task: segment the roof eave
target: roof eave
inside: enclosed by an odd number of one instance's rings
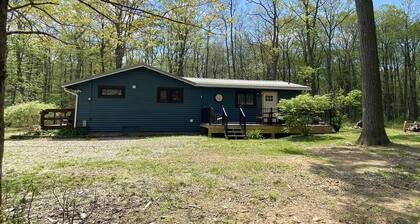
[[[226,85],[208,84],[197,84],[193,86],[195,86],[199,87],[214,88],[228,88],[247,89],[257,89],[276,90],[291,90],[306,91],[310,91],[311,89],[311,88],[306,86],[298,87],[286,87],[268,86],[256,86],[238,85]]]
[[[146,64],[141,64],[141,65],[130,67],[125,68],[127,69],[122,69],[115,71],[92,77],[81,80],[76,81],[62,85],[62,88],[68,88],[75,85],[82,83],[87,82],[105,77],[124,72],[140,68],[146,68],[156,72],[167,76],[186,83],[191,85],[195,85],[195,83],[181,77],[178,77],[169,73],[158,69],[151,66],[145,65]]]

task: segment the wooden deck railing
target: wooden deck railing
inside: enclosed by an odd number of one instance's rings
[[[74,120],[74,114],[75,110],[73,109],[45,109],[47,110],[42,110],[40,113],[40,125],[42,130],[58,129],[67,128],[73,128]]]

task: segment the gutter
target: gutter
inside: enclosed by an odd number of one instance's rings
[[[65,92],[69,93],[70,94],[75,96],[76,97],[75,100],[75,107],[74,122],[73,120],[74,124],[74,128],[76,128],[77,120],[78,105],[78,101],[79,95],[77,94],[81,92],[80,90],[76,90],[72,91],[66,88],[63,88]]]

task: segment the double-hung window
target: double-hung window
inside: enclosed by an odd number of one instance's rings
[[[125,98],[125,87],[123,86],[99,86],[98,89],[98,97],[101,98]]]
[[[255,107],[256,105],[256,92],[254,91],[247,91],[241,90],[236,92],[236,106],[239,107],[239,106],[244,107]]]
[[[157,102],[160,103],[183,103],[183,89],[181,88],[171,88],[159,87],[157,91]]]

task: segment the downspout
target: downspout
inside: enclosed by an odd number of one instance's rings
[[[80,90],[78,90],[70,91],[69,89],[65,88],[64,87],[64,91],[70,94],[75,96],[76,97],[75,100],[75,106],[74,123],[74,128],[77,128],[77,120],[78,104],[78,95],[79,97],[78,93],[80,93]]]

